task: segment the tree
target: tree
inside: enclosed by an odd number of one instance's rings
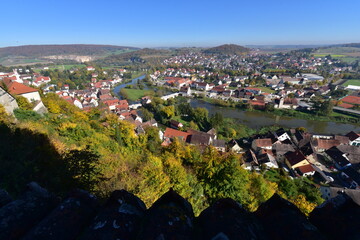
[[[195,108],[192,112],[192,116],[191,116],[194,122],[197,123],[200,128],[201,129],[205,129],[207,128],[209,123],[208,120],[208,110],[206,108],[202,108],[198,107],[199,108]]]
[[[189,126],[190,129],[199,130],[199,128],[197,124],[193,121],[190,121]]]
[[[293,93],[289,93],[288,96],[288,98],[295,98],[295,94]]]
[[[295,200],[290,200],[293,204],[297,206],[301,212],[303,212],[307,217],[310,214],[317,205],[314,203],[307,201],[307,200],[304,195],[301,194],[297,196]]]
[[[223,125],[224,120],[223,115],[217,112],[218,113],[213,114],[210,119],[210,123],[213,128],[215,128],[219,126]]]
[[[246,203],[248,196],[246,186],[249,180],[247,171],[239,166],[239,162],[234,155],[220,156],[216,149],[210,146],[204,151],[201,161],[197,163],[196,169],[198,178],[203,185],[204,191],[207,196],[210,203],[215,201],[220,198],[224,198],[229,197],[242,203]]]
[[[275,108],[273,103],[267,103],[265,106],[265,111],[271,112],[274,111]]]
[[[16,100],[20,109],[27,110],[32,110],[33,108],[32,104],[24,97],[22,96],[16,96]]]
[[[119,94],[123,97],[121,98],[128,99],[129,99],[129,96],[125,88],[122,88],[119,93],[121,93]]]
[[[193,110],[189,103],[181,103],[177,105],[177,109],[178,115],[183,115],[187,116],[192,114],[192,110]]]
[[[318,115],[327,116],[331,115],[333,108],[334,104],[332,101],[328,100],[323,100],[316,98],[315,97],[312,101],[314,110]]]
[[[145,108],[143,108],[142,111],[143,119],[146,121],[148,121],[154,118],[154,114],[150,112],[150,111]]]
[[[1,121],[6,122],[8,122],[12,120],[14,118],[8,114],[3,106],[3,105],[0,104],[0,123]]]
[[[333,107],[334,105],[332,101],[324,101],[321,105],[319,111],[320,114],[326,116],[330,116],[333,111]]]
[[[175,114],[175,108],[172,104],[172,106],[166,106],[162,108],[161,107],[161,112],[162,116],[166,118],[167,119],[168,119],[172,118]]]
[[[65,155],[64,160],[73,179],[78,182],[78,187],[91,191],[93,190],[101,177],[99,170],[97,169],[97,165],[99,162],[99,156],[93,152],[88,148],[81,150],[72,150]]]

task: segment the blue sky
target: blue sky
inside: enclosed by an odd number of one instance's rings
[[[98,44],[107,44],[142,47],[181,46],[211,46],[229,43],[245,45],[252,44],[328,44],[337,43],[360,42],[360,0],[303,0],[299,1],[271,0],[224,0],[220,1],[186,0],[177,1],[165,0],[142,1],[136,0],[129,1],[119,0],[86,1],[80,0],[49,0],[45,1],[33,0],[13,0],[11,1],[2,1],[0,19],[2,26],[0,30],[0,47],[33,44],[68,44],[75,43]]]

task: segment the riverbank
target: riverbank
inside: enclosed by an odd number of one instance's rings
[[[206,108],[210,114],[220,113],[224,118],[232,118],[237,122],[241,124],[245,125],[250,128],[259,130],[263,127],[276,126],[287,128],[305,127],[308,131],[317,133],[338,134],[346,134],[351,131],[360,132],[360,125],[349,123],[345,123],[330,121],[320,121],[320,118],[310,119],[304,119],[300,117],[295,116],[279,115],[281,114],[276,115],[271,112],[262,111],[258,110],[245,110],[235,107],[229,107],[217,106],[202,99],[198,99],[194,98],[188,100],[192,108],[199,107]]]
[[[115,85],[114,88],[118,87],[118,86],[132,82],[134,79],[138,79],[142,76],[146,77],[144,76],[146,76],[146,72],[135,72],[134,75],[133,73],[131,78],[123,79],[123,81]]]
[[[360,117],[352,116],[345,114],[334,112],[329,116],[320,116],[313,113],[309,111],[300,111],[292,109],[274,109],[269,111],[256,109],[250,109],[246,108],[246,104],[226,101],[218,99],[206,98],[198,98],[202,101],[207,102],[216,106],[223,107],[234,108],[239,109],[243,111],[249,111],[266,113],[271,114],[275,116],[279,116],[292,117],[307,120],[313,120],[325,122],[330,122],[328,121],[340,123],[360,125]]]
[[[141,80],[145,78],[147,76],[144,74],[142,75],[132,79],[131,80],[126,82],[122,82],[122,83],[115,86],[113,90],[114,95],[119,96],[117,97],[121,97],[120,94],[119,95],[121,89],[124,88],[129,85],[133,85],[133,84],[137,83],[138,80]]]

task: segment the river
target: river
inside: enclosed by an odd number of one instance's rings
[[[199,107],[206,108],[209,112],[210,115],[216,113],[221,113],[224,117],[236,119],[240,123],[252,128],[258,129],[264,126],[279,125],[279,126],[288,128],[305,127],[308,131],[316,133],[331,134],[346,134],[351,131],[360,132],[360,126],[352,124],[319,121],[300,119],[290,117],[278,116],[269,113],[253,111],[244,111],[239,109],[233,108],[221,107],[213,105],[207,102],[196,99],[191,99],[189,104],[193,107]]]
[[[114,88],[114,93],[120,98],[121,96],[119,94],[120,90],[125,87],[129,85],[133,85],[137,84],[138,80],[140,80],[144,79],[146,75],[141,75],[143,76],[140,76],[131,80],[130,82],[124,83],[119,85]]]
[[[233,108],[221,107],[213,105],[207,102],[196,99],[191,99],[189,104],[193,107],[200,107],[208,109],[210,115],[216,113],[221,113],[224,117],[236,119],[240,123],[252,128],[258,129],[264,126],[279,125],[279,126],[288,128],[305,127],[308,131],[316,133],[331,134],[346,134],[351,131],[360,132],[360,126],[352,124],[309,120],[293,118],[292,117],[276,116],[272,114],[264,112],[250,111],[244,111],[239,109]],[[114,93],[120,97],[119,92],[121,89],[129,85],[134,85],[140,80],[144,79],[145,75],[132,79],[130,82],[119,85],[114,88]]]

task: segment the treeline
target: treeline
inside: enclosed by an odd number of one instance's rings
[[[135,65],[148,66],[161,64],[163,60],[170,56],[172,52],[167,50],[161,50],[145,48],[140,50],[119,54],[114,54],[102,59],[96,60],[95,63],[107,66],[117,66],[130,65],[128,64]]]
[[[67,45],[29,45],[10,47],[0,48],[0,57],[14,56],[37,57],[55,55],[102,55],[107,54],[118,51],[125,50],[134,50],[137,48],[129,47],[118,46],[108,45],[97,45],[75,44],[69,44]]]
[[[51,78],[51,83],[56,85],[58,89],[61,89],[65,84],[68,85],[71,90],[78,89],[84,89],[90,82],[92,78],[92,72],[86,71],[88,70],[84,67],[73,70],[61,70],[57,69],[51,70],[42,70],[40,73],[44,76]],[[94,65],[95,71],[98,75],[96,79],[99,80],[105,80],[112,79],[116,75],[120,75],[115,69],[104,69],[100,66]],[[126,79],[131,79],[132,75],[131,72],[125,72],[122,77]]]
[[[203,53],[208,54],[212,54],[229,55],[235,55],[233,54],[241,55],[249,52],[250,50],[250,49],[239,45],[231,44],[224,44],[226,45],[216,46],[218,47],[209,48],[203,51]]]

